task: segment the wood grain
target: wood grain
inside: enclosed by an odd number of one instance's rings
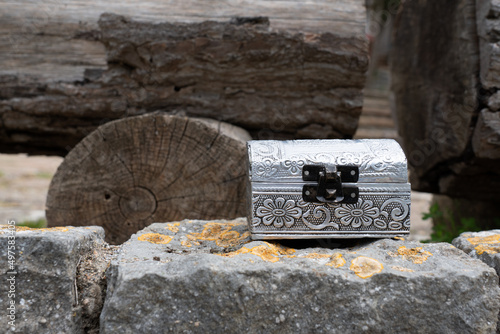
[[[67,81],[82,80],[85,68],[104,68],[106,64],[105,59],[105,49],[98,40],[99,31],[98,20],[101,14],[109,12],[130,17],[136,20],[148,22],[197,23],[204,21],[212,21],[225,22],[236,16],[265,16],[270,19],[272,27],[280,30],[296,32],[330,32],[346,36],[364,36],[366,16],[363,0],[313,0],[303,1],[291,0],[287,1],[275,0],[230,0],[212,1],[200,0],[164,1],[160,0],[139,2],[135,0],[126,0],[118,2],[99,0],[86,1],[76,0],[49,0],[41,2],[33,0],[21,0],[17,1],[1,1],[0,10],[0,74],[26,74],[40,76],[48,80],[62,80]]]
[[[251,137],[243,130],[223,123],[154,113],[106,123],[84,138],[66,157],[53,178],[48,192],[46,214],[49,226],[77,226],[100,225],[105,229],[108,242],[121,243],[127,240],[132,233],[154,222],[171,221],[193,218],[207,219],[240,217],[246,214],[245,190],[246,160],[246,141]]]
[[[91,59],[94,48],[90,47],[87,60],[77,64],[77,57],[70,61],[62,52],[61,57],[50,58],[62,69],[53,71],[54,76],[28,75],[23,66],[15,67],[17,72],[11,75],[0,76],[0,151],[64,155],[80,140],[100,125],[109,121],[160,110],[174,114],[181,113],[188,116],[213,118],[240,126],[250,131],[255,138],[350,138],[355,132],[362,105],[362,94],[368,62],[366,38],[356,33],[349,35],[318,31],[314,33],[297,32],[272,28],[273,23],[263,19],[259,22],[240,24],[229,21],[204,21],[197,23],[163,23],[141,22],[113,14],[103,14],[98,23],[98,29],[79,34],[86,43],[97,42],[107,51],[106,69]],[[66,73],[65,65],[86,68],[82,78],[71,82],[60,81],[59,73]],[[352,8],[353,4],[336,8],[342,11]],[[41,67],[40,71],[47,74],[47,68]],[[42,63],[37,57],[33,62]]]

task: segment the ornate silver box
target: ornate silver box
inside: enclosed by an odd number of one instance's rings
[[[346,238],[374,237],[372,238],[403,236],[409,234],[410,224],[410,185],[408,181],[407,164],[404,152],[396,141],[387,139],[364,139],[360,140],[301,140],[279,141],[251,141],[247,143],[249,161],[248,168],[249,211],[248,222],[253,239]]]

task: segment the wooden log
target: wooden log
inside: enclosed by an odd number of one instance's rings
[[[240,217],[246,214],[245,190],[246,160],[246,141],[251,138],[246,131],[231,125],[211,120],[196,119],[155,113],[106,123],[84,138],[66,157],[54,176],[48,192],[46,216],[49,226],[74,225],[78,226],[99,225],[105,229],[107,241],[115,244],[125,242],[131,234],[154,222],[201,218],[207,219]]]
[[[42,8],[29,6],[23,1],[2,5],[5,13],[0,24],[0,30],[6,37],[0,41],[0,100],[0,151],[65,155],[76,143],[98,126],[108,121],[160,110],[175,113],[179,108],[189,116],[214,118],[241,126],[250,131],[254,137],[269,138],[349,137],[354,134],[362,104],[362,93],[368,61],[367,42],[364,35],[365,11],[362,0],[309,1],[306,5],[300,1],[261,0],[257,1],[231,0],[212,2],[193,0],[178,2],[149,1],[140,5],[130,0],[117,6],[100,1],[83,2],[79,1],[44,2]],[[116,15],[99,15],[108,10],[130,15],[142,22]],[[234,16],[255,17],[234,20]]]

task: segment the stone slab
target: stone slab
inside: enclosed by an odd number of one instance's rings
[[[263,333],[388,333],[491,333],[495,331],[500,302],[498,277],[493,269],[447,243],[427,244],[392,239],[345,241],[330,240],[306,241],[291,241],[279,243],[250,240],[244,218],[231,221],[188,221],[154,224],[132,236],[122,247],[122,251],[109,267],[107,297],[101,315],[101,333],[151,333],[155,332],[194,333],[236,333],[240,332]]]
[[[478,158],[491,159],[491,160],[500,159],[500,112],[491,112],[484,108],[479,115],[477,124],[472,139],[472,146],[475,154]]]
[[[102,242],[105,233],[101,227],[64,227],[37,229],[17,227],[15,234],[10,232],[9,225],[0,225],[0,266],[1,270],[0,279],[0,303],[2,314],[1,333],[83,333],[82,318],[84,311],[78,301],[78,297],[76,277],[79,261],[91,252],[96,242]],[[7,325],[10,314],[11,301],[14,301],[15,315],[15,328]],[[9,255],[13,256],[13,263],[9,263]],[[15,248],[8,249],[8,245]]]
[[[462,250],[473,258],[477,258],[496,270],[499,276],[500,274],[500,228],[495,230],[476,232],[467,232],[463,233],[452,241],[454,246]]]

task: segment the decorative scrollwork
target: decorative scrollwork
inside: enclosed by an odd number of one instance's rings
[[[382,219],[375,219],[374,222],[374,226],[379,229],[386,229],[387,227],[387,222],[386,222]]]
[[[325,207],[319,206],[313,210],[313,216],[318,219],[322,218],[323,214],[325,216],[324,220],[321,224],[317,225],[310,223],[307,219],[311,214],[310,215],[310,210],[306,211],[302,216],[302,220],[305,225],[311,229],[315,230],[319,230],[323,229],[327,227],[332,227],[336,229],[339,229],[339,225],[331,220],[331,214],[330,210],[326,209]]]
[[[396,207],[392,209],[390,213],[390,217],[395,221],[401,221],[405,219],[408,215],[410,210],[410,205],[411,201],[408,199],[395,198],[391,198],[383,202],[380,208],[381,212],[381,214],[385,216],[387,218],[389,218],[389,213],[385,211],[383,211],[389,204],[394,203],[395,203],[401,206],[402,207]]]
[[[340,231],[343,227],[360,230],[366,229],[368,231],[383,230],[396,231],[409,229],[410,225],[409,213],[410,209],[410,199],[398,197],[386,198],[373,197],[369,199],[361,197],[356,204],[320,203],[305,202],[300,195],[284,195],[274,198],[264,198],[260,195],[252,198],[254,213],[250,223],[254,228],[261,224],[279,229],[283,227],[297,229],[322,230],[326,228],[333,228]],[[295,224],[298,218],[302,220],[303,228]]]
[[[388,228],[392,230],[400,230],[402,227],[402,223],[400,222],[392,221],[388,224]]]

